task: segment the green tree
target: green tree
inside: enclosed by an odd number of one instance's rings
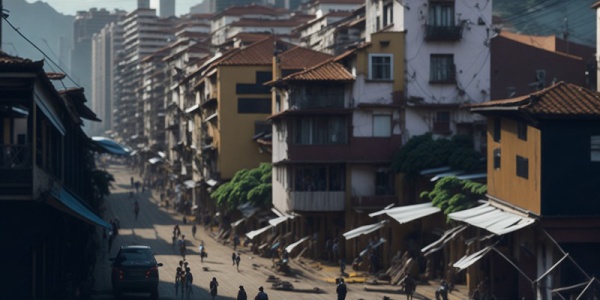
[[[441,179],[436,183],[432,191],[425,191],[421,193],[420,197],[431,201],[433,205],[441,209],[445,215],[450,213],[470,208],[476,205],[477,200],[483,199],[487,192],[487,185],[468,180],[461,180],[454,176],[449,176]]]
[[[395,153],[391,166],[394,171],[405,174],[408,181],[413,180],[421,170],[431,168],[446,166],[450,166],[456,169],[468,171],[484,167],[483,156],[478,152],[474,150],[472,137],[464,135],[458,135],[454,136],[450,139],[434,139],[431,133],[427,133],[422,135],[412,137],[399,151]]]
[[[239,205],[246,202],[250,202],[254,207],[263,207],[272,204],[272,198],[271,187],[272,189],[271,176],[272,168],[270,164],[266,163],[261,163],[259,167],[251,170],[245,169],[238,171],[230,181],[219,186],[210,196],[217,201],[217,205],[227,211],[232,211]]]

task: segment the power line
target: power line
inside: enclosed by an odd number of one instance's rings
[[[55,62],[42,50],[34,43],[28,38],[24,35],[9,21],[8,20],[7,15],[2,15],[3,18],[10,27],[19,35],[23,38],[29,43],[36,49],[41,52],[44,57],[58,68],[61,72],[65,74],[66,78],[68,78],[76,87],[81,88],[78,83],[69,76],[66,71],[65,71]],[[64,82],[63,85],[64,87]]]

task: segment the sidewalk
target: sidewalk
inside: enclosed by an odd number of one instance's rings
[[[174,275],[181,257],[173,245],[171,239],[173,226],[178,223],[188,243],[188,251],[187,260],[194,276],[193,299],[211,299],[208,292],[209,281],[215,276],[219,283],[219,295],[217,299],[235,299],[240,285],[244,286],[250,299],[253,299],[259,286],[263,286],[271,300],[284,299],[335,299],[335,284],[331,282],[338,274],[339,268],[325,265],[318,271],[307,261],[305,265],[292,261],[295,276],[289,276],[274,271],[271,260],[254,255],[246,246],[238,249],[241,254],[240,273],[232,266],[231,256],[233,249],[228,245],[224,245],[215,240],[202,226],[198,226],[196,237],[192,237],[190,223],[182,225],[183,216],[172,209],[167,209],[159,205],[159,193],[148,192],[135,194],[141,207],[138,220],[134,219],[133,200],[129,198],[130,186],[130,176],[139,181],[138,175],[126,166],[110,165],[107,170],[115,176],[111,195],[107,198],[105,220],[118,217],[121,224],[121,228],[109,254],[106,248],[98,249],[97,266],[95,272],[96,281],[93,299],[112,299],[110,277],[111,266],[108,259],[116,254],[120,246],[126,244],[144,244],[153,248],[157,261],[165,264],[160,269],[160,280],[159,289],[160,299],[166,300],[179,299],[174,293]],[[405,299],[405,295],[398,293],[399,288],[384,285],[368,286],[362,283],[349,283],[347,300],[370,299],[384,299],[384,295],[390,299]],[[274,289],[271,282],[266,282],[270,275],[292,283],[295,288],[291,291]],[[435,299],[434,292],[436,287],[419,285],[414,299]],[[203,240],[208,256],[202,264],[200,261],[198,247]],[[127,299],[148,299],[143,295],[124,298]],[[456,297],[453,293],[449,299],[467,299],[467,297]],[[322,293],[314,293],[316,287]]]

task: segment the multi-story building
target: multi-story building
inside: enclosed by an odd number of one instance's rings
[[[214,209],[214,205],[208,196],[208,191],[213,190],[220,184],[231,179],[238,170],[257,168],[261,162],[271,162],[271,155],[269,149],[259,147],[254,140],[255,134],[270,130],[271,126],[267,123],[267,119],[272,113],[271,93],[269,87],[262,84],[272,79],[273,65],[273,53],[278,50],[281,68],[285,74],[303,69],[308,66],[313,66],[331,57],[328,55],[282,42],[273,37],[267,37],[244,48],[235,48],[206,62],[201,71],[195,87],[199,109],[193,113],[197,115],[193,136],[198,151],[194,160],[198,162],[204,184],[200,197],[203,209]]]
[[[116,66],[118,54],[122,50],[123,32],[118,22],[113,22],[108,24],[92,37],[92,64],[91,89],[92,87],[91,104],[92,108],[103,122],[91,124],[90,131],[93,135],[103,135],[114,128],[113,117],[113,110],[115,107],[115,82]]]
[[[599,171],[600,136],[597,129],[600,124],[600,93],[562,81],[540,91],[528,95],[502,100],[496,100],[471,106],[471,111],[487,117],[487,136],[488,204],[465,211],[450,214],[450,218],[467,223],[495,234],[493,238],[473,244],[470,253],[482,249],[478,258],[463,262],[461,268],[466,268],[479,260],[478,264],[468,270],[471,280],[488,276],[492,293],[498,298],[515,299],[550,299],[558,293],[565,299],[577,295],[592,299],[593,289],[587,289],[598,284],[588,274],[597,274],[600,269],[599,261],[596,257],[599,250],[600,241],[597,231],[600,221],[600,208],[594,199],[597,195],[598,178],[594,174]],[[504,256],[490,255],[483,257],[487,250],[493,249]],[[582,288],[559,291],[561,287],[578,285]]]
[[[173,17],[171,16],[176,16],[175,11],[176,1],[174,0],[160,0],[159,3],[159,17],[164,18]]]
[[[148,143],[148,137],[144,136],[143,126],[144,114],[142,98],[140,87],[142,86],[142,70],[139,64],[143,58],[154,53],[162,47],[166,46],[169,40],[173,39],[175,26],[179,19],[174,18],[159,19],[154,9],[145,9],[139,8],[126,16],[121,24],[123,31],[123,50],[117,66],[118,74],[116,87],[118,95],[116,102],[116,108],[118,113],[114,118],[119,120],[115,128],[119,136],[126,139],[126,143],[135,145]]]
[[[55,89],[50,76],[45,74],[43,61],[34,61],[0,53],[0,62],[0,184],[0,237],[10,242],[4,244],[0,253],[9,258],[3,263],[13,274],[2,279],[7,288],[3,296],[8,299],[45,299],[59,297],[69,297],[65,292],[74,288],[74,278],[83,285],[93,282],[89,270],[95,265],[95,244],[98,238],[95,226],[111,227],[97,215],[101,201],[94,192],[92,173],[94,164],[90,138],[82,130],[83,120],[99,121],[96,116],[85,104],[86,100],[82,88],[59,91]],[[55,74],[51,77],[65,78]]]
[[[93,76],[92,67],[92,53],[93,49],[92,44],[94,34],[98,33],[107,25],[121,18],[126,12],[117,10],[113,13],[103,9],[92,8],[88,11],[81,11],[77,12],[73,25],[73,48],[71,51],[70,76],[76,80],[79,86],[83,87],[92,101],[92,106],[101,106],[95,104],[95,100],[92,96],[92,84],[91,77]]]
[[[485,127],[473,125],[477,118],[464,109],[459,108],[460,104],[484,102],[490,100],[490,40],[493,36],[492,23],[492,6],[490,1],[478,0],[473,2],[421,0],[404,3],[397,1],[374,0],[366,2],[366,40],[370,41],[371,33],[382,31],[397,31],[406,32],[405,61],[406,87],[404,97],[406,104],[403,133],[405,139],[428,132],[445,137],[456,134],[472,134],[475,138],[476,147],[483,145],[484,141],[479,138]],[[389,63],[390,58],[376,57],[383,63]]]
[[[277,209],[288,214],[297,213],[303,217],[293,219],[292,234],[298,237],[315,236],[313,243],[314,249],[324,249],[327,240],[339,239],[341,249],[346,248],[340,239],[345,229],[358,227],[369,221],[367,213],[397,202],[396,175],[389,168],[393,155],[401,145],[402,135],[402,97],[404,86],[403,62],[404,52],[404,32],[381,32],[373,34],[369,43],[327,62],[287,76],[278,74],[270,84],[274,87],[273,100],[273,114],[270,118],[273,124],[273,205]],[[356,257],[360,249],[359,243],[348,243],[348,257]],[[389,63],[385,64],[375,58],[387,58]]]
[[[337,11],[328,13],[319,18],[316,18],[294,28],[294,32],[299,35],[299,44],[304,47],[310,48],[314,50],[335,55],[340,54],[352,46],[358,44],[363,36],[364,30],[364,6],[352,12],[346,11]]]
[[[303,2],[300,6],[299,10],[312,15],[316,15],[317,19],[331,12],[338,11],[353,11],[359,8],[360,6],[365,5],[365,0],[311,0]]]

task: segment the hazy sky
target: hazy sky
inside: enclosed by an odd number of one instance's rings
[[[99,8],[104,8],[110,11],[118,8],[129,12],[134,10],[137,5],[137,0],[43,0],[40,2],[46,2],[52,7],[60,13],[67,15],[75,15],[77,11],[84,10],[88,10],[94,7]],[[191,6],[201,3],[203,0],[175,0],[176,6],[176,15],[178,16],[188,13]],[[151,7],[158,9],[158,0],[151,0]],[[30,3],[37,2],[37,0],[25,0]]]

